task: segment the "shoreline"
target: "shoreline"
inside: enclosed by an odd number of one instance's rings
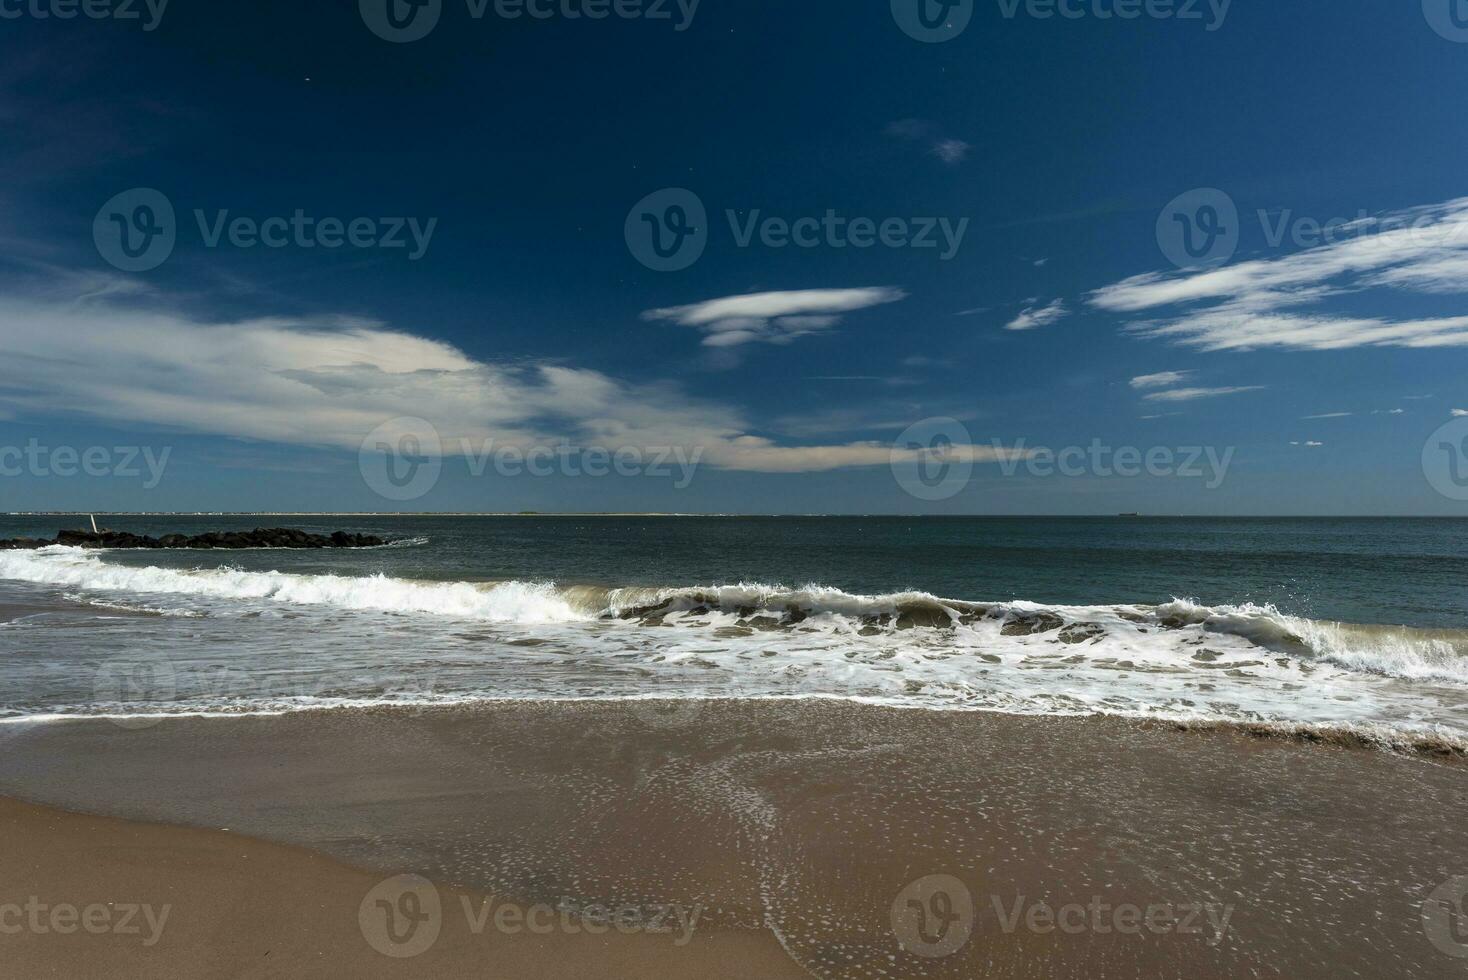
[[[1422,932],[1423,903],[1443,882],[1468,871],[1468,831],[1459,817],[1468,774],[1458,762],[1121,720],[914,711],[814,700],[793,702],[511,702],[438,709],[368,709],[232,719],[174,719],[133,729],[102,720],[5,727],[0,736],[0,795],[80,813],[105,813],[169,833],[163,852],[189,851],[180,834],[230,831],[272,847],[301,848],[350,870],[357,903],[387,875],[421,874],[447,896],[491,894],[517,906],[698,908],[698,940],[670,952],[633,934],[626,956],[688,956],[674,972],[648,973],[599,946],[592,975],[718,976],[718,964],[778,953],[801,974],[826,978],[1028,976],[1177,975],[1229,978],[1254,971],[1308,977],[1356,972],[1429,977],[1454,965]],[[1028,920],[1031,909],[1079,908],[1094,901],[1106,907],[1187,911],[1203,931],[1135,934],[1092,928],[1067,935]],[[935,880],[959,898],[966,939],[947,953],[914,934],[898,899],[929,900]],[[99,856],[128,860],[126,851],[41,850],[26,844],[7,860],[32,860],[37,880],[83,880]],[[329,943],[355,943],[380,970],[421,971],[440,950],[398,960],[372,950],[338,903]],[[535,948],[537,956],[562,956],[559,931]],[[241,883],[226,901],[254,903],[256,885]]]
[[[1092,712],[1064,714],[1013,712],[995,708],[940,708],[929,705],[889,703],[842,695],[804,694],[755,696],[623,697],[614,696],[477,698],[459,702],[425,703],[353,703],[252,712],[196,711],[114,714],[50,714],[0,718],[0,744],[6,726],[37,726],[54,724],[108,722],[131,728],[180,721],[224,722],[361,712],[416,713],[554,705],[582,706],[613,711],[640,704],[657,706],[654,710],[677,710],[667,706],[721,704],[778,704],[825,703],[886,711],[928,713],[942,716],[995,715],[1004,718],[1039,720],[1095,721],[1133,726],[1139,730],[1166,729],[1182,735],[1239,737],[1253,740],[1335,748],[1468,766],[1468,735],[1406,730],[1370,730],[1344,723],[1264,721]]]

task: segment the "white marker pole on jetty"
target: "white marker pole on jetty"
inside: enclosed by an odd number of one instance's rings
[[[99,533],[98,529],[96,524],[94,515],[89,514],[89,518],[91,522],[92,532],[95,534]]]

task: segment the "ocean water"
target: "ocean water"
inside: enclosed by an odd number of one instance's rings
[[[1377,736],[1468,740],[1468,520],[1336,519],[1148,519],[487,517],[107,517],[111,528],[156,534],[265,526],[368,532],[393,540],[386,548],[339,551],[0,551],[0,719],[11,721],[96,714],[143,726],[166,714],[240,714],[383,704],[436,704],[511,698],[835,697],[912,707],[1056,714],[1096,713],[1356,731]],[[75,518],[0,517],[0,537],[49,536]]]

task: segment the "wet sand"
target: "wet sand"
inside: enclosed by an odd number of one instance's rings
[[[1468,950],[1423,927],[1433,890],[1468,870],[1468,769],[1461,761],[1122,721],[906,711],[833,702],[514,703],[428,710],[341,711],[234,719],[173,719],[135,729],[100,720],[0,727],[0,794],[80,812],[113,814],[136,824],[5,805],[4,901],[175,903],[155,946],[108,945],[119,936],[3,935],[0,946],[21,951],[22,974],[101,975],[323,975],[337,975],[1000,977],[1440,977],[1468,973]],[[439,934],[422,953],[421,944],[434,907]],[[98,959],[64,961],[94,939]]]

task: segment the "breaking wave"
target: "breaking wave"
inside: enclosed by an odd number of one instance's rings
[[[223,657],[240,678],[261,675],[310,684],[304,696],[241,684],[117,710],[256,712],[384,703],[460,703],[508,698],[833,697],[910,707],[1050,714],[1111,714],[1210,723],[1399,734],[1461,740],[1468,735],[1468,632],[1311,620],[1259,605],[1206,605],[1182,598],[1159,604],[1060,605],[1026,601],[956,600],[917,591],[865,596],[818,584],[800,587],[755,583],[668,588],[575,586],[529,581],[431,581],[376,575],[307,574],[222,567],[186,569],[119,565],[95,551],[52,546],[38,551],[0,552],[0,578],[38,584],[86,606],[143,614],[148,622],[199,624],[202,631],[178,641],[202,672]],[[117,709],[83,699],[62,660],[88,657],[89,634],[65,633],[51,641],[60,658],[51,673],[39,667],[33,693],[8,708],[15,717]],[[381,618],[389,615],[396,640],[384,642]],[[308,617],[297,633],[277,620]],[[143,629],[114,616],[112,629]],[[24,642],[49,642],[32,633]]]
[[[1061,606],[1022,601],[986,602],[948,599],[917,591],[865,596],[815,584],[797,588],[757,583],[702,587],[648,588],[559,587],[550,582],[438,582],[387,577],[257,572],[225,567],[188,570],[114,565],[83,549],[52,547],[38,551],[0,552],[0,578],[98,591],[198,597],[436,616],[496,623],[531,624],[619,621],[648,626],[721,626],[739,633],[825,632],[860,637],[939,631],[994,633],[997,639],[1033,638],[1075,647],[1124,638],[1137,647],[1168,645],[1168,634],[1186,634],[1190,642],[1211,636],[1238,638],[1261,651],[1384,677],[1468,685],[1468,632],[1319,621],[1283,614],[1272,606],[1238,605],[1207,606],[1183,598],[1159,605]],[[168,614],[173,610],[114,603],[117,608]],[[1208,663],[1206,650],[1189,654],[1193,662]]]

